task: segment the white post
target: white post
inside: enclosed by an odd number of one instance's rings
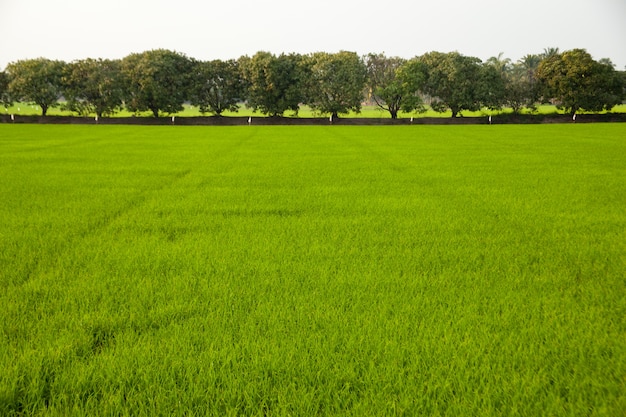
[[[96,115],[95,118],[95,122],[98,123],[98,115]]]
[[[14,119],[14,114],[11,114],[11,121],[13,121],[14,123],[15,117]]]
[[[488,119],[489,121],[490,126],[492,123],[492,117],[490,114]]]
[[[576,115],[574,112],[573,119],[574,124],[576,121]]]
[[[251,115],[248,119],[248,124],[250,125],[252,121]]]
[[[175,116],[172,116],[171,120],[173,125],[175,122]]]
[[[411,117],[410,122],[413,123],[414,119],[414,117]]]
[[[333,121],[333,118],[332,113],[329,118],[330,123],[334,122]]]

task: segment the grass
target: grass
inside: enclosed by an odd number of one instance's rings
[[[374,105],[365,105],[360,113],[356,113],[352,112],[347,115],[341,115],[341,117],[366,118],[390,118],[389,112],[385,111]],[[26,115],[40,115],[41,111],[38,106],[21,103],[17,103],[12,106],[3,109],[5,114]],[[428,108],[425,113],[400,113],[399,118],[422,117],[451,117],[451,111],[440,113]],[[462,115],[466,117],[480,117],[490,115],[494,115],[513,112],[509,109],[504,109],[500,111],[492,111],[487,109],[483,109],[475,112],[463,111]],[[254,112],[242,105],[238,112],[225,112],[223,116],[232,117],[245,117],[254,116],[259,117],[264,115]],[[326,116],[318,114],[306,106],[302,106],[297,116],[288,111],[284,116],[305,118],[318,117]],[[200,112],[198,108],[190,105],[185,105],[184,110],[176,114],[176,116],[183,117],[192,117],[203,116]],[[539,105],[535,114],[564,114],[564,112],[559,110],[554,105]],[[69,116],[76,115],[76,113],[58,108],[51,108],[48,112],[48,116]],[[626,112],[626,104],[622,104],[614,107],[611,112],[618,113],[622,113]],[[130,117],[134,114],[123,109],[112,117]],[[139,113],[139,116],[146,117],[152,117],[151,112]],[[207,112],[204,116],[211,116]],[[523,113],[531,113],[528,110]]]
[[[450,415],[617,416],[626,411],[626,301],[625,126],[618,124],[590,125],[339,127],[172,127],[0,125],[0,415]]]

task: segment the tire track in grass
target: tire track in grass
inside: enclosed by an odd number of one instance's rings
[[[403,163],[397,163],[390,157],[379,150],[375,149],[371,146],[353,135],[349,136],[342,131],[336,131],[333,134],[346,143],[350,143],[355,149],[362,151],[361,154],[366,154],[371,156],[373,160],[377,162],[382,167],[387,170],[395,173],[402,174],[406,172],[410,167],[403,161]]]
[[[233,155],[247,143],[249,143],[252,139],[258,135],[259,130],[264,127],[252,127],[253,130],[249,131],[247,135],[241,135],[232,145],[227,151],[225,150],[216,154],[216,155],[212,162],[218,162],[226,160],[229,158],[231,159],[216,173],[211,174],[198,182],[197,187],[198,189],[202,189],[211,184],[215,177],[216,176],[222,176],[230,172],[235,166],[236,161]],[[251,129],[250,127],[244,127],[244,129]]]
[[[189,176],[192,171],[188,168],[187,170],[172,172],[170,181],[163,183],[160,187],[142,192],[136,195],[125,203],[114,210],[106,213],[102,216],[94,218],[86,224],[83,228],[72,231],[62,245],[45,248],[37,254],[36,258],[31,258],[31,262],[20,271],[21,276],[5,277],[2,283],[2,287],[5,288],[11,285],[22,285],[30,280],[30,279],[39,269],[42,272],[55,266],[42,267],[43,261],[48,262],[52,259],[61,258],[66,250],[74,245],[78,242],[104,229],[109,225],[130,211],[141,205],[151,194],[158,193],[173,186],[178,182]]]
[[[20,269],[10,272],[5,272],[0,278],[0,288],[4,289],[14,286],[20,286],[25,284],[37,273],[43,273],[55,268],[55,259],[62,258],[64,253],[79,242],[105,229],[110,225],[128,213],[136,209],[156,195],[174,187],[179,183],[192,175],[194,169],[188,168],[186,169],[172,171],[167,174],[168,180],[163,179],[160,186],[153,188],[145,188],[130,197],[127,201],[113,209],[89,220],[83,227],[79,227],[67,233],[61,244],[42,246],[34,254],[27,263],[21,265]],[[220,152],[213,154],[211,158],[202,162],[213,164],[230,157],[258,133],[258,127],[247,135],[243,135],[234,142]],[[234,160],[225,167],[226,172],[234,167],[235,162]],[[155,175],[163,173],[155,171]]]
[[[103,137],[97,133],[91,134],[86,137],[82,135],[70,139],[62,134],[67,131],[67,126],[46,126],[46,137],[42,138],[37,137],[33,138],[29,136],[30,132],[37,130],[39,131],[40,126],[32,126],[20,126],[20,136],[13,136],[12,139],[15,142],[19,142],[19,148],[10,150],[10,154],[26,154],[43,151],[64,149],[65,148],[72,148],[76,146],[90,146],[94,143],[102,141]]]

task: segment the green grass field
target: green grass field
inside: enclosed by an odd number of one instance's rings
[[[85,415],[308,416],[312,415],[543,416],[618,416],[626,413],[626,124],[568,125],[523,126],[271,127],[173,127],[0,125],[0,415]]]
[[[389,112],[383,110],[376,106],[369,105],[364,107],[360,113],[351,113],[347,115],[341,115],[341,117],[362,118],[390,118]],[[17,103],[10,107],[2,109],[4,114],[27,115],[41,115],[41,110],[38,106],[21,103]],[[400,113],[399,118],[422,117],[451,117],[451,111],[440,113],[429,108],[425,113]],[[509,109],[504,109],[500,111],[493,111],[486,109],[482,109],[484,110],[471,112],[463,110],[462,115],[466,117],[480,117],[490,115],[505,114],[513,112]],[[186,117],[211,116],[211,113],[201,114],[198,108],[190,105],[185,105],[184,110],[176,114],[176,116]],[[257,112],[256,113],[242,105],[238,112],[226,112],[223,116],[232,117],[247,117],[251,116],[262,117],[263,115]],[[296,117],[307,118],[328,116],[317,114],[306,106],[302,107],[296,116],[291,112],[285,112],[285,117]],[[564,114],[564,112],[558,110],[554,105],[542,105],[537,108],[536,114]],[[58,108],[51,108],[47,114],[51,116],[68,116],[77,115],[76,113]],[[626,113],[626,104],[622,104],[614,107],[611,111],[615,113]],[[131,117],[133,113],[123,110],[112,116],[114,117]],[[152,117],[150,111],[138,114],[143,117]],[[522,113],[533,113],[525,109]]]

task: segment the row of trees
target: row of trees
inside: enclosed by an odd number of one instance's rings
[[[516,112],[543,102],[552,102],[573,114],[579,110],[598,111],[609,109],[622,102],[626,96],[626,72],[617,71],[609,60],[595,61],[585,50],[577,49],[561,53],[558,49],[546,49],[543,54],[529,55],[514,63],[500,55],[485,61],[455,52],[447,53],[431,52],[409,60],[377,54],[370,54],[363,57],[351,52],[276,55],[268,52],[258,52],[253,57],[244,56],[236,60],[199,61],[176,52],[161,49],[132,54],[120,60],[86,59],[68,63],[42,58],[12,62],[0,76],[0,101],[7,106],[15,100],[40,105],[44,117],[50,107],[59,106],[62,98],[64,107],[80,114],[112,115],[124,107],[133,112],[149,111],[156,117],[181,111],[185,102],[198,106],[201,112],[220,115],[226,111],[237,111],[242,104],[269,116],[280,116],[289,111],[297,113],[300,106],[307,105],[321,114],[337,115],[360,110],[363,102],[373,102],[396,118],[399,112],[422,112],[427,104],[440,113],[450,109],[454,118],[463,110],[473,111],[486,107],[493,110],[509,107]]]

